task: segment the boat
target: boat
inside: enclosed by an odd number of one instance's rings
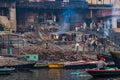
[[[116,67],[120,69],[120,51],[109,51],[109,52],[111,55]]]
[[[112,68],[107,68],[105,69],[100,70],[96,69],[86,69],[86,72],[93,76],[94,77],[107,77],[120,76],[120,69]]]
[[[4,56],[0,56],[0,68],[6,67],[9,68],[15,68],[15,70],[24,70],[22,69],[26,70],[24,69],[30,69],[34,67],[35,63],[36,62],[32,62],[19,60],[15,57],[10,57],[6,56],[8,57]]]
[[[43,68],[48,68],[48,63],[46,62],[38,62],[34,65],[34,69]]]
[[[4,68],[0,68],[0,75],[6,75],[10,74],[15,71],[15,68],[11,68],[3,67]]]
[[[120,59],[120,51],[109,51],[109,53],[113,56],[115,56]]]
[[[11,67],[15,68],[15,70],[28,70],[33,68],[35,64],[36,63],[25,63],[27,64],[22,64],[10,65],[5,65],[4,67],[12,68]],[[2,65],[2,67],[3,67],[3,66]]]
[[[92,68],[96,68],[98,63],[98,60],[92,60],[86,61],[82,60],[80,61],[66,62],[64,64],[64,68],[67,69],[81,69]],[[115,64],[113,62],[109,62],[107,66],[108,67],[115,67]]]
[[[67,69],[77,69],[90,68],[95,68],[98,62],[98,60],[94,60],[86,61],[82,60],[80,61],[66,62],[64,64],[64,68]]]
[[[86,73],[87,72],[94,77],[101,77],[102,76],[107,77],[116,76],[120,76],[120,52],[118,51],[109,51],[109,53],[110,53],[113,60],[115,64],[115,67],[114,68],[110,67],[100,70],[96,69],[86,69]]]
[[[57,62],[59,63],[48,63],[48,67],[51,69],[59,69],[64,68],[64,63],[63,63]]]

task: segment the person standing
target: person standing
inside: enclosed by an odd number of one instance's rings
[[[76,41],[75,47],[75,51],[78,52],[79,52],[80,44],[77,42]]]
[[[34,25],[31,25],[31,31],[34,32]]]

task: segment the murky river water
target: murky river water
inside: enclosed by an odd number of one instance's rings
[[[83,70],[77,69],[32,69],[34,70],[26,71],[18,71],[13,73],[9,75],[0,75],[0,80],[120,80],[120,76],[118,77],[114,77],[114,79],[111,75],[111,78],[94,78],[88,74]],[[80,72],[79,76],[78,74],[72,74],[75,72]]]

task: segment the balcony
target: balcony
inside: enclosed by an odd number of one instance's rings
[[[0,0],[0,4],[2,2],[15,2],[17,0]]]
[[[50,1],[36,2],[30,2],[26,0],[27,1],[17,2],[17,7],[20,8],[36,8],[49,9],[63,9],[69,6],[74,6],[76,8],[87,8],[88,7],[86,2],[82,0],[80,1],[77,0],[77,1],[64,2],[60,1]]]
[[[9,8],[10,6],[13,6],[13,2],[15,4],[15,2],[16,0],[0,0],[0,8]],[[15,6],[15,5],[14,6]]]
[[[115,0],[86,0],[88,3],[89,9],[108,9],[113,7],[113,3],[115,3],[113,1]]]
[[[113,4],[88,4],[90,10],[91,9],[111,9],[113,6]]]

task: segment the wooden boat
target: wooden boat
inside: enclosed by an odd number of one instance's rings
[[[102,70],[92,69],[87,69],[86,72],[87,72],[91,75],[95,77],[103,76],[107,77],[116,76],[120,76],[120,52],[118,51],[109,51],[109,52],[111,55],[116,67],[117,67],[117,69],[115,68],[110,68]]]
[[[120,51],[109,51],[111,55],[113,55],[120,59]]]
[[[0,75],[7,75],[12,73],[15,69],[16,68],[12,68],[2,67],[4,68],[0,68]]]
[[[109,52],[111,55],[116,67],[120,69],[120,51],[109,51]]]
[[[96,68],[98,63],[98,60],[97,60],[83,61],[84,60],[80,61],[66,62],[64,64],[64,68],[67,69],[79,69],[92,68]],[[115,67],[115,64],[113,62],[109,62],[107,66],[108,67]]]
[[[48,67],[51,69],[55,69],[64,68],[64,63],[48,63]]]
[[[34,66],[34,68],[48,68],[48,63],[44,62],[37,62]]]
[[[32,69],[34,67],[35,63],[27,63],[25,64],[12,65],[3,66],[6,67],[11,68],[12,67],[16,69],[14,70],[25,70]]]
[[[110,68],[108,69],[103,70],[91,69],[86,69],[86,72],[93,76],[94,77],[107,77],[120,76],[120,69]]]
[[[64,64],[64,68],[69,69],[77,69],[90,68],[95,68],[98,62],[97,60],[92,60],[94,61],[79,61],[69,62],[65,62]]]
[[[35,64],[35,62],[31,62],[19,60],[15,57],[10,57],[0,56],[0,68],[6,67],[10,68],[11,68],[11,67],[16,69],[14,70],[18,70],[29,69],[33,68]]]

